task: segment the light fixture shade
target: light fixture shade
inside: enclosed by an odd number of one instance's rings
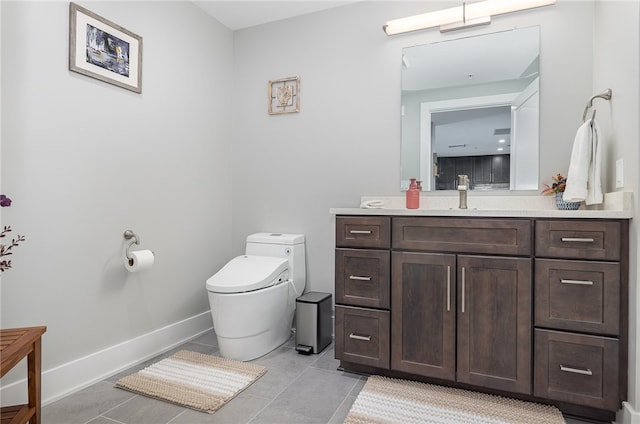
[[[507,13],[554,4],[557,0],[485,0],[473,3],[464,3],[460,6],[389,21],[382,27],[387,35],[392,35],[440,26],[443,32],[455,29],[466,28],[477,25],[490,23],[491,16]]]
[[[463,5],[455,7],[403,18],[388,21],[383,27],[384,31],[389,35],[393,35],[413,31],[429,28],[451,23],[458,22],[463,20]]]
[[[503,14],[554,4],[557,0],[487,0],[479,2],[466,4],[466,19],[472,19]]]

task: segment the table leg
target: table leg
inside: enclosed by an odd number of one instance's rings
[[[28,400],[30,408],[35,407],[35,412],[32,418],[29,422],[31,424],[41,424],[41,339],[39,338],[34,342],[32,351],[28,356],[27,362],[28,370]]]

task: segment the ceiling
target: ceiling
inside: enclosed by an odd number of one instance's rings
[[[261,0],[239,0],[229,1],[207,0],[194,0],[193,3],[231,30],[238,30],[254,26],[320,11],[356,2],[361,0],[326,0],[322,1],[312,0],[295,0],[283,1]]]

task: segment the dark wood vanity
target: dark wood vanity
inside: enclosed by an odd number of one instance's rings
[[[336,215],[335,287],[335,352],[344,370],[431,382],[552,404],[568,414],[611,421],[627,394],[628,270],[628,219],[518,218],[357,215]]]

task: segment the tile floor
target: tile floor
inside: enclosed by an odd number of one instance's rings
[[[43,407],[43,424],[207,424],[211,423],[252,424],[269,423],[280,424],[327,423],[342,423],[357,395],[367,379],[358,375],[337,371],[338,361],[334,359],[334,351],[332,345],[319,354],[306,356],[298,354],[294,348],[293,338],[281,347],[253,362],[268,367],[268,372],[238,396],[214,414],[207,414],[131,393],[114,387],[114,383],[121,377],[143,368],[182,349],[215,355],[219,353],[214,332],[209,332],[153,359],[97,383],[80,391]],[[567,419],[567,424],[581,424],[581,421]]]

